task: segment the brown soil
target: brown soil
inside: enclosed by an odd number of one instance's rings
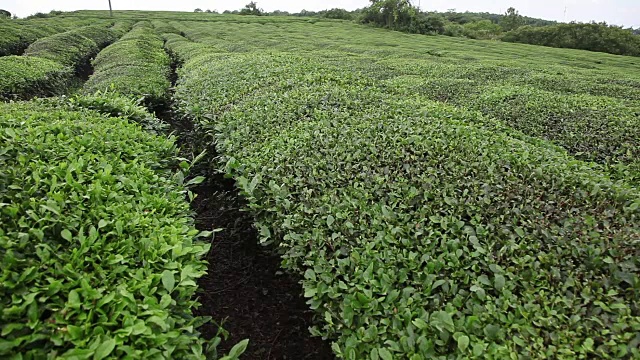
[[[335,358],[328,342],[310,335],[308,329],[312,324],[312,312],[305,303],[297,278],[280,270],[280,257],[258,244],[257,234],[252,225],[252,219],[249,213],[242,211],[243,204],[234,189],[233,182],[218,175],[195,190],[198,195],[191,206],[196,212],[196,225],[201,230],[225,229],[216,235],[208,257],[209,271],[199,282],[201,307],[197,311],[200,316],[211,316],[216,323],[224,322],[223,327],[230,335],[218,348],[218,354],[226,354],[231,347],[243,339],[249,339],[249,346],[241,358],[253,360],[297,359],[322,360]],[[211,323],[201,328],[203,335],[210,338],[216,335],[217,327]]]

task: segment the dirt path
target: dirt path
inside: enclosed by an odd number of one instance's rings
[[[334,359],[329,343],[310,335],[308,328],[312,323],[312,314],[301,295],[301,287],[295,278],[280,271],[280,258],[258,244],[257,233],[253,228],[250,214],[241,210],[242,204],[234,190],[232,181],[217,176],[195,190],[198,195],[192,206],[197,213],[196,224],[200,230],[211,230],[217,228],[224,228],[223,232],[217,233],[208,257],[209,273],[199,281],[201,291],[199,315],[212,317],[217,322],[227,319],[222,327],[230,333],[230,338],[219,346],[220,353],[226,352],[236,343],[246,338],[250,339],[249,346],[242,359],[312,359],[317,360]],[[217,328],[213,325],[206,325],[201,331],[209,338],[215,335]]]

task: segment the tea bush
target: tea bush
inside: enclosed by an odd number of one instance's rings
[[[65,108],[43,103],[0,104],[0,222],[0,321],[2,331],[0,342],[0,357],[8,359],[70,358],[161,358],[204,359],[203,348],[206,344],[197,329],[206,319],[193,316],[192,309],[199,304],[193,299],[197,289],[196,280],[207,270],[202,257],[209,249],[209,245],[197,240],[199,232],[195,229],[185,197],[187,192],[180,176],[174,139],[154,136],[122,118],[104,116],[90,110]]]
[[[81,19],[69,18],[71,19],[59,19],[54,19],[11,20],[4,20],[0,19],[0,56],[13,55],[21,55],[24,50],[32,43],[41,38],[62,32],[74,27],[85,26],[95,22],[95,20]]]
[[[35,96],[44,97],[63,94],[68,87],[74,74],[72,69],[62,65],[54,61],[42,58],[18,56],[10,56],[0,57],[0,100],[7,100],[28,99]]]
[[[280,247],[286,267],[304,274],[304,291],[322,322],[312,332],[335,340],[334,352],[345,359],[388,359],[541,357],[556,358],[640,356],[637,345],[640,327],[638,261],[640,194],[622,181],[614,182],[597,166],[578,161],[552,145],[512,130],[491,131],[479,114],[420,99],[413,100],[375,89],[376,80],[345,61],[338,65],[292,54],[209,54],[204,53],[184,63],[175,97],[182,112],[193,119],[207,142],[221,153],[225,170],[234,176],[253,210],[263,241]]]
[[[107,90],[141,99],[151,110],[167,105],[170,85],[169,78],[171,60],[163,48],[163,40],[149,25],[142,22],[138,24],[118,41],[101,51],[93,62],[94,73],[87,82],[84,87],[85,92],[92,93],[98,90]]]
[[[32,56],[49,59],[57,62],[63,65],[78,69],[82,66],[92,57],[96,55],[101,48],[116,40],[116,35],[103,25],[93,25],[79,28],[47,37],[38,40],[29,46],[25,51],[25,56]]]

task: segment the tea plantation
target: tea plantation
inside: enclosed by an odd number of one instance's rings
[[[264,247],[280,256],[282,269],[301,280],[299,290],[315,317],[309,333],[326,341],[337,359],[640,359],[640,58],[575,50],[395,32],[340,20],[271,16],[267,17],[167,12],[117,11],[79,11],[45,19],[0,22],[0,42],[0,122],[0,359],[62,359],[149,358],[168,359],[243,358],[247,340],[216,350],[225,337],[224,329],[208,339],[199,330],[209,319],[196,310],[218,292],[197,285],[207,270],[206,254],[217,249],[210,232],[195,229],[192,189],[216,173],[232,178]]]

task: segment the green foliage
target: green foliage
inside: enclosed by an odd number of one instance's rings
[[[130,20],[125,20],[123,21],[118,21],[110,28],[111,32],[117,37],[115,38],[120,38],[128,32],[130,31],[135,22]]]
[[[74,111],[78,111],[82,109],[89,109],[108,116],[122,118],[134,123],[138,124],[144,129],[150,132],[158,134],[168,133],[169,129],[169,125],[159,120],[149,113],[147,109],[139,104],[139,101],[123,96],[118,93],[108,92],[97,92],[93,94],[83,95],[73,95],[69,97],[59,97],[37,100],[46,104],[53,104],[57,107],[60,107]]]
[[[344,9],[338,8],[333,8],[319,13],[319,16],[324,17],[330,19],[353,20],[354,18],[353,14],[350,12]]]
[[[502,18],[500,22],[501,27],[506,31],[516,30],[517,29],[525,24],[524,18],[520,15],[516,9],[512,7],[510,7]]]
[[[407,28],[417,13],[417,9],[411,5],[410,1],[404,0],[370,0],[371,4],[363,13],[361,20],[362,23],[371,24],[396,30]]]
[[[447,23],[444,28],[443,36],[444,35],[454,37],[463,37],[464,35],[465,30],[464,26],[456,23]]]
[[[242,9],[239,12],[240,15],[252,15],[259,16],[263,14],[263,10],[259,8],[258,7],[256,2],[252,1],[249,3]]]
[[[202,257],[209,249],[209,245],[197,240],[199,233],[193,225],[182,176],[171,169],[177,168],[175,139],[154,136],[120,118],[107,117],[89,110],[72,110],[31,103],[0,104],[0,140],[3,145],[0,155],[0,275],[0,326],[2,330],[0,357],[8,359],[73,358],[125,358],[138,359],[159,358],[204,359],[203,348],[206,344],[196,328],[206,320],[192,315],[192,309],[198,305],[193,299],[197,288],[196,281],[206,270]]]
[[[502,30],[501,26],[492,22],[488,20],[480,20],[482,21],[466,23],[463,27],[463,34],[467,37],[474,39],[496,39],[501,34]]]
[[[152,29],[148,23],[140,23],[135,25],[133,29],[118,41],[101,51],[93,62],[94,72],[83,88],[86,93],[91,93],[108,90],[117,93],[141,99],[144,104],[152,110],[165,106],[168,100],[168,92],[171,85],[168,79],[170,68],[170,59],[163,48],[163,41],[157,33]]]
[[[630,30],[615,26],[610,26],[605,23],[569,23],[536,28],[529,26],[525,26],[505,34],[502,39],[502,41],[523,43],[562,48],[568,48],[602,52],[620,55],[640,56],[640,37],[634,35]]]
[[[454,10],[450,10],[442,14],[448,21],[463,25],[467,23],[485,20],[489,20],[492,22],[497,24],[510,23],[510,21],[516,20],[517,25],[545,26],[557,24],[556,21],[547,20],[519,15],[517,11],[513,8],[509,8],[505,14],[500,14],[468,12],[461,13]],[[513,16],[510,20],[505,18],[505,17]]]
[[[422,34],[443,34],[446,28],[446,24],[445,20],[441,15],[435,14],[430,14],[418,13],[413,19],[406,30],[411,33]]]
[[[209,52],[215,51],[215,48],[199,43],[192,42],[184,37],[173,33],[165,33],[161,35],[165,41],[165,47],[175,59],[177,63],[181,63],[199,56],[203,55],[205,48]]]
[[[176,34],[180,35],[181,33],[175,27],[165,21],[155,20],[150,22],[158,34],[167,34],[169,33]]]
[[[560,148],[509,128],[505,124],[473,112],[430,101],[401,81],[413,72],[427,92],[439,81],[455,100],[477,93],[485,82],[525,77],[518,68],[503,69],[490,62],[486,68],[465,68],[460,61],[418,60],[401,45],[401,35],[371,34],[378,43],[393,38],[398,40],[388,62],[380,60],[384,53],[353,55],[365,38],[352,35],[356,40],[332,43],[333,48],[345,47],[351,53],[313,50],[309,55],[268,54],[256,29],[248,54],[220,53],[202,48],[200,55],[190,54],[181,70],[175,98],[181,112],[194,119],[203,143],[220,151],[222,167],[235,178],[254,213],[263,242],[281,249],[285,266],[304,275],[304,291],[320,322],[312,332],[335,340],[334,351],[344,359],[516,358],[639,357],[636,334],[640,329],[637,239],[640,235],[640,193],[623,181],[613,182],[600,166],[576,160]],[[202,31],[199,40],[223,48],[216,35]],[[442,75],[453,73],[454,80]]]
[[[13,16],[12,15],[9,11],[2,9],[0,9],[0,19],[9,19]]]
[[[516,67],[476,66],[444,66],[440,64],[425,64],[410,70],[401,62],[390,66],[404,69],[405,75],[386,82],[386,90],[402,95],[423,96],[429,99],[449,102],[473,110],[479,111],[529,135],[549,140],[562,147],[579,159],[596,162],[605,165],[613,177],[623,179],[637,185],[640,180],[640,150],[639,104],[630,100],[634,98],[640,101],[640,93],[633,83],[625,86],[601,79],[588,80],[582,75],[564,75],[557,73],[539,73]],[[426,73],[430,76],[417,78]]]
[[[236,180],[252,211],[263,243],[274,245],[282,254],[285,268],[300,273],[305,294],[318,317],[312,333],[332,339],[335,354],[346,359],[558,358],[639,358],[640,306],[639,254],[638,127],[640,80],[636,58],[497,42],[409,35],[322,18],[216,16],[199,14],[131,12],[121,16],[163,21],[165,45],[182,64],[174,100],[181,114],[193,118],[200,145],[220,154],[211,160]],[[112,94],[97,94],[89,100],[60,99],[57,106],[91,119],[87,108],[141,122],[134,100],[111,99]],[[160,290],[178,286],[163,269],[144,279]],[[494,30],[501,22],[482,18],[450,29],[451,33],[479,26],[473,23],[488,20]],[[57,201],[47,187],[28,201]],[[132,33],[149,30],[149,24],[140,22]],[[0,180],[13,168],[0,166]],[[236,345],[233,356],[247,346],[245,342]],[[106,54],[102,66],[119,56]],[[118,160],[123,153],[108,148]]]
[[[62,28],[51,24],[46,25],[41,22],[31,21],[25,24],[18,23],[17,21],[2,21],[0,24],[0,56],[13,55],[19,55],[33,42],[39,38],[51,35],[63,30]]]
[[[28,99],[35,96],[44,97],[63,94],[70,84],[74,74],[72,69],[50,60],[41,58],[14,56],[8,56],[0,57],[0,100],[13,100]]]
[[[116,35],[103,25],[96,25],[83,27],[57,34],[38,40],[29,46],[25,52],[25,56],[32,56],[52,60],[64,65],[78,69],[86,64],[89,59],[97,54],[100,49],[110,43],[116,40]]]

